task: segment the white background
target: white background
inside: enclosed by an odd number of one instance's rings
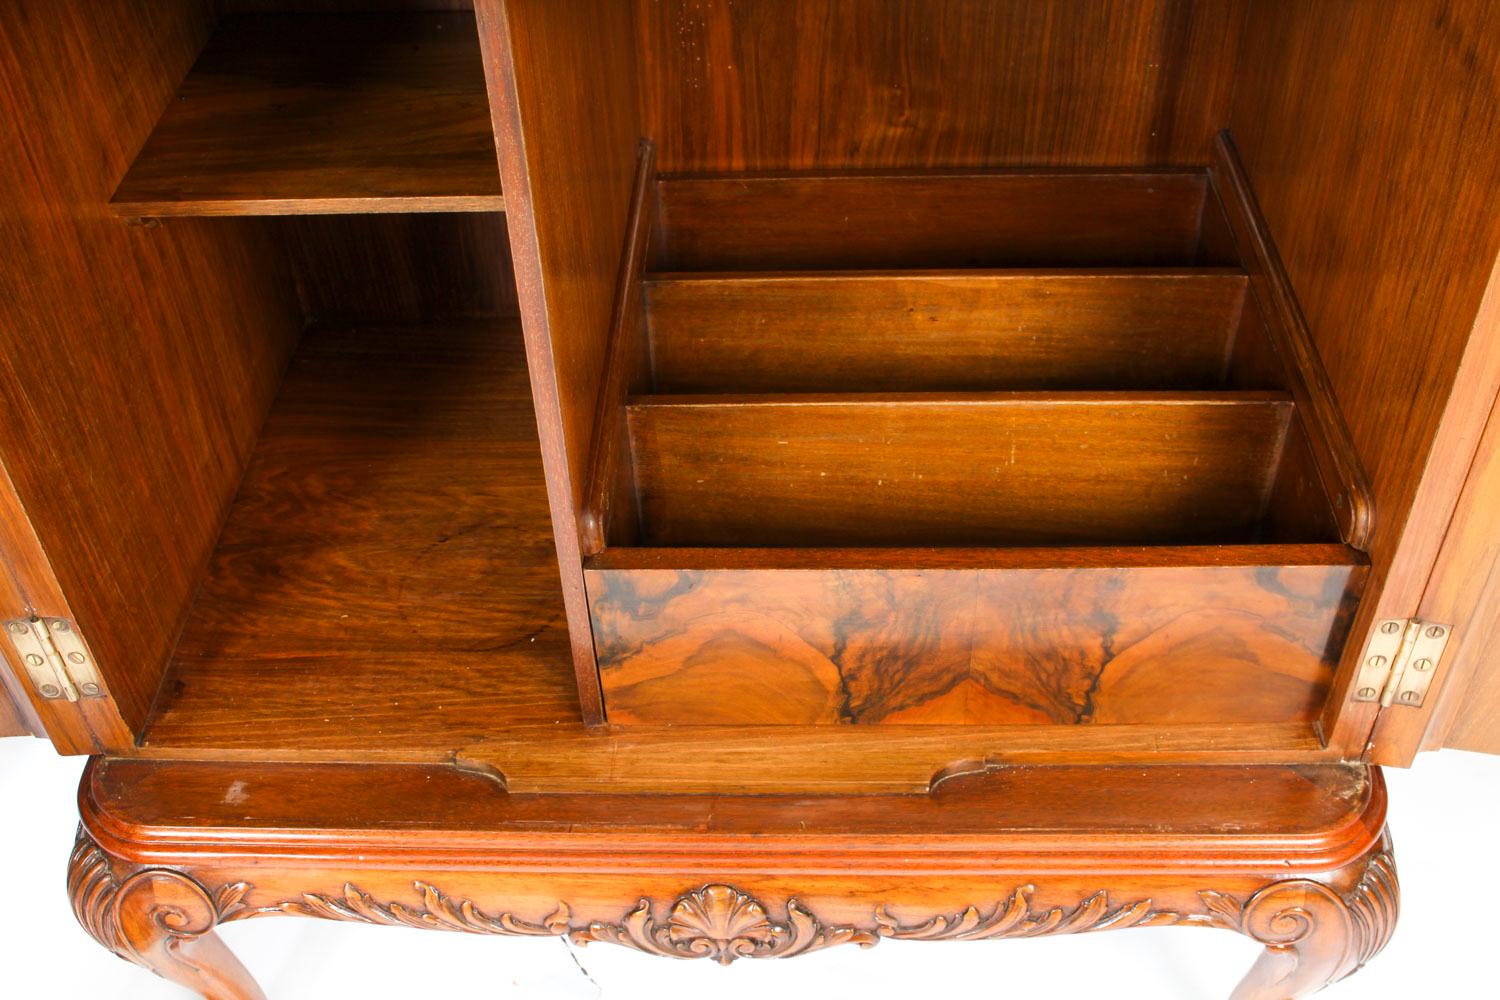
[[[560,940],[494,938],[277,917],[229,925],[220,932],[274,1000],[376,1000],[414,997],[645,1000],[702,996],[716,1000],[906,996],[1140,1000],[1223,1000],[1259,951],[1256,945],[1229,932],[1192,928],[1158,928],[1045,939],[983,943],[884,942],[869,952],[847,946],[786,961],[741,961],[730,967],[652,958],[607,944],[572,950]],[[1500,759],[1447,751],[1421,757],[1413,771],[1387,771],[1404,910],[1393,943],[1365,970],[1319,995],[1327,1000],[1399,1000],[1494,996],[1494,839],[1500,827]],[[0,997],[30,1000],[179,1000],[193,996],[109,955],[76,926],[65,895],[65,870],[76,824],[75,792],[83,760],[59,757],[40,739],[0,740],[0,860],[5,899],[0,908]]]

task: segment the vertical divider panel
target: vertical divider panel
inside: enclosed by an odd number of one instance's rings
[[[581,542],[589,464],[636,169],[637,144],[640,137],[635,20],[631,4],[584,5],[542,0],[478,0],[475,5],[497,145],[522,321],[583,720],[598,725],[604,718],[581,569]]]

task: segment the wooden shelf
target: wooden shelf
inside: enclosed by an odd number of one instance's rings
[[[476,28],[471,13],[375,16],[286,14],[230,17],[219,26],[113,196],[112,211],[126,217],[504,211]]]
[[[345,328],[308,331],[260,439],[178,647],[146,743],[214,744],[236,731],[255,739],[309,746],[341,743],[345,748],[443,744],[457,746],[497,729],[574,723],[578,713],[560,586],[520,331],[514,320],[387,328]]]

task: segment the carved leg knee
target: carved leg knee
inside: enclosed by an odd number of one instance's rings
[[[1287,1000],[1307,996],[1358,970],[1384,947],[1393,932],[1399,909],[1399,888],[1389,845],[1371,859],[1357,884],[1346,895],[1316,881],[1296,880],[1275,883],[1257,892],[1244,904],[1238,930],[1267,946],[1265,951],[1233,994],[1231,1000]]]
[[[211,1000],[266,1000],[263,992],[213,931],[216,925],[238,904],[242,886],[227,886],[214,895],[185,874],[167,869],[139,868],[120,878],[110,857],[81,829],[69,866],[69,891],[76,917],[88,933],[115,954]]]

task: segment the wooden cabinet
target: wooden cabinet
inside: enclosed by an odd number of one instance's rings
[[[1172,922],[1231,927],[1272,946],[1241,997],[1297,996],[1361,965],[1390,933],[1395,905],[1378,768],[1442,745],[1500,752],[1500,531],[1500,218],[1489,203],[1500,181],[1500,16],[1489,3],[1309,4],[1277,0],[634,2],[108,2],[83,12],[17,3],[0,15],[0,87],[11,132],[0,163],[6,245],[0,313],[0,616],[7,630],[0,735],[35,733],[91,763],[72,887],[84,925],[116,951],[217,998],[256,995],[210,933],[216,921],[271,912],[596,939],[728,959],[894,937],[986,937]],[[1325,923],[1293,941],[1266,923],[1296,899]],[[196,914],[191,934],[152,923],[164,899]],[[452,876],[419,902],[392,887]],[[998,879],[1040,888],[985,903]],[[251,798],[232,816],[211,809],[236,787]],[[846,865],[818,837],[858,845]],[[312,787],[345,789],[332,811]]]

